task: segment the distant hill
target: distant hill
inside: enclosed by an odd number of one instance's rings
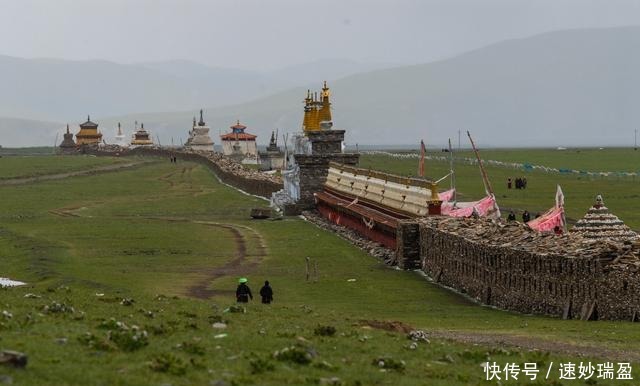
[[[57,135],[60,141],[62,140],[63,128],[62,124],[53,122],[21,119],[0,117],[0,145],[4,148],[28,146],[53,146]]]
[[[457,130],[471,130],[480,146],[532,146],[627,145],[633,142],[633,130],[640,122],[640,51],[640,27],[559,31],[495,44],[445,60],[421,65],[399,67],[350,75],[330,83],[333,93],[335,127],[347,129],[347,143],[379,144],[418,143],[421,137],[431,146],[443,146],[449,136],[457,139]],[[302,102],[306,87],[297,87],[233,106],[205,108],[205,118],[213,128],[213,135],[225,130],[238,118],[257,134],[261,143],[266,143],[272,129],[279,128],[280,132],[299,130],[302,117]],[[174,112],[126,114],[99,120],[107,137],[113,136],[115,124],[120,120],[130,131],[134,120],[141,121],[166,143],[186,137],[195,108]],[[154,83],[144,95],[166,94],[161,85]],[[313,88],[320,88],[322,79],[316,79]],[[196,70],[188,70],[188,74],[195,76]]]
[[[640,124],[640,52],[640,27],[559,31],[523,39],[509,40],[438,62],[376,71],[348,76],[332,83],[335,126],[348,129],[347,140],[350,144],[417,143],[423,137],[429,145],[443,146],[449,136],[457,140],[457,130],[470,130],[482,146],[626,145],[633,141],[633,129]],[[265,140],[274,127],[286,131],[299,131],[305,88],[296,88],[239,105],[206,110],[206,118],[212,126],[224,130],[238,118]],[[156,128],[162,138],[185,136],[194,111],[170,113],[139,114],[102,120],[111,127],[119,120],[130,122],[134,119],[146,121],[146,127]],[[321,79],[314,86],[319,89]]]
[[[180,60],[154,63],[124,64],[98,60],[86,61],[75,61],[51,59],[28,59],[0,56],[0,116],[31,119],[64,121],[81,119],[88,114],[96,117],[145,111],[173,111],[198,108],[204,106],[219,106],[241,103],[312,81],[319,75],[328,79],[335,79],[350,74],[380,68],[383,64],[358,63],[347,60],[335,60],[325,67],[324,62],[314,62],[292,68],[269,71],[247,71],[212,67],[189,61]]]

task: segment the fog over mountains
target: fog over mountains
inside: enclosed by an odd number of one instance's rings
[[[291,132],[299,130],[302,117],[302,100],[309,84],[318,90],[324,77],[330,80],[335,128],[346,128],[348,143],[373,144],[418,143],[421,137],[431,146],[444,146],[448,137],[457,137],[457,130],[470,130],[481,146],[604,146],[633,144],[633,129],[640,126],[640,57],[640,27],[559,31],[521,39],[505,41],[438,62],[378,70],[379,64],[368,65],[338,60],[265,73],[213,68],[185,61],[123,65],[107,62],[73,62],[43,59],[33,60],[0,57],[0,78],[5,86],[0,89],[0,116],[13,117],[11,121],[0,117],[0,145],[51,145],[57,131],[62,133],[63,124],[25,122],[14,118],[71,123],[73,131],[89,112],[109,139],[118,120],[130,131],[135,120],[140,121],[165,143],[186,138],[192,117],[200,107],[205,108],[205,117],[215,135],[239,119],[265,144],[272,129]]]

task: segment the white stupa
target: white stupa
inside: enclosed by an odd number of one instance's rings
[[[117,145],[121,147],[127,147],[128,145],[126,138],[122,131],[120,122],[119,121],[118,126],[117,133],[115,137],[115,145]]]
[[[203,119],[203,111],[201,108],[200,113],[200,120],[197,124],[194,116],[192,129],[189,132],[189,138],[185,144],[185,148],[196,151],[203,151],[214,152],[214,143],[209,134],[210,128],[206,124]]]

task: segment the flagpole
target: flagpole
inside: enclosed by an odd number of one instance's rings
[[[451,140],[449,137],[448,142],[449,149],[450,155],[450,187],[453,191],[452,202],[456,202],[455,178],[454,165],[453,151],[452,147]]]
[[[471,136],[469,131],[467,131],[467,134],[471,143],[473,150],[478,161],[486,193],[489,194],[494,195],[491,185],[489,181],[482,161],[479,155],[479,153]]]

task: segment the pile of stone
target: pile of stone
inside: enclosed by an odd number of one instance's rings
[[[385,264],[392,265],[395,259],[395,252],[392,250],[385,247],[381,244],[363,237],[356,232],[348,228],[333,223],[327,220],[315,211],[304,211],[302,214],[306,219],[322,228],[333,232],[337,234],[350,242],[360,249],[366,252],[370,255],[379,259],[385,262]]]
[[[191,151],[184,151],[187,153],[195,153],[204,156],[211,161],[217,164],[220,169],[226,172],[230,173],[250,179],[268,181],[280,184],[283,183],[282,177],[272,174],[263,173],[257,170],[247,168],[240,163],[230,158],[218,153]]]
[[[624,262],[640,264],[640,244],[637,239],[634,241],[625,239],[609,238],[603,238],[597,239],[585,237],[578,232],[571,232],[561,235],[541,233],[532,230],[524,224],[516,222],[504,222],[486,219],[439,217],[428,217],[420,220],[424,224],[449,234],[460,236],[475,243],[496,247],[525,251],[529,253],[541,255],[556,255],[571,258],[598,259],[605,261]]]
[[[640,236],[623,223],[617,216],[609,212],[609,210],[604,204],[602,196],[597,195],[595,204],[590,208],[585,216],[577,222],[571,231],[589,239],[606,240],[614,240],[620,242],[633,242],[639,240]]]

